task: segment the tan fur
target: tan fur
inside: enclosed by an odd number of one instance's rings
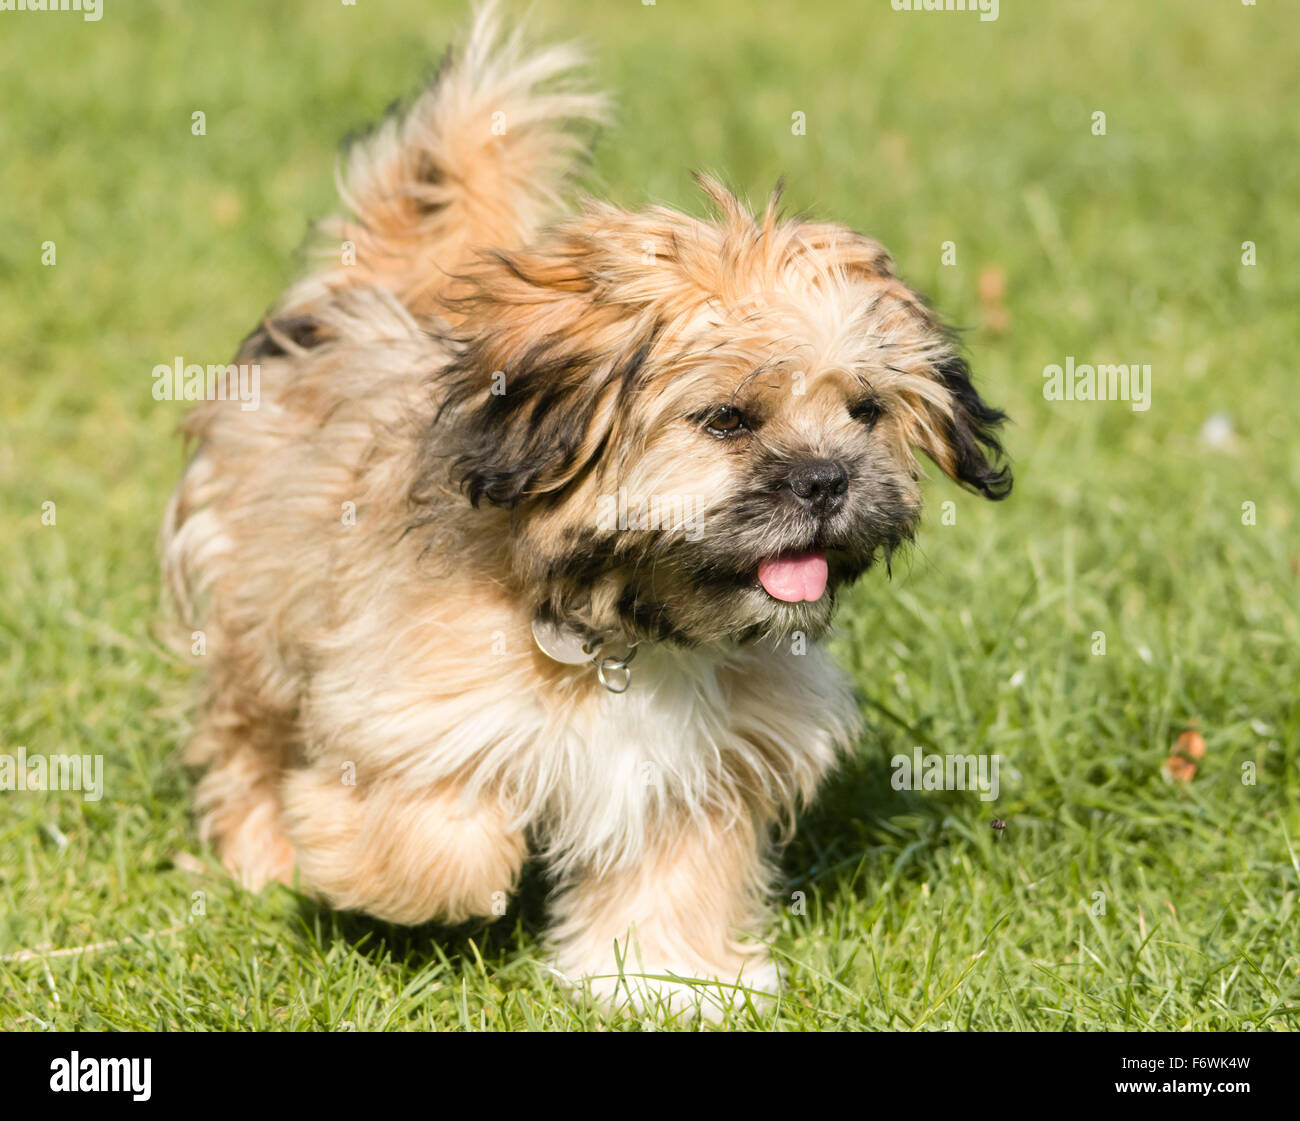
[[[634,213],[591,200],[569,217],[542,228],[576,150],[569,124],[600,110],[563,75],[570,51],[529,54],[500,34],[490,9],[437,86],[351,153],[339,227],[359,248],[359,265],[315,273],[295,285],[246,342],[239,359],[260,366],[261,408],[204,401],[184,425],[197,451],[169,506],[163,530],[164,570],[189,640],[202,631],[206,686],[187,760],[206,769],[198,790],[200,833],[247,884],[296,881],[335,904],[403,923],[498,916],[529,851],[546,863],[559,884],[551,940],[560,974],[608,999],[682,1001],[678,983],[609,981],[627,952],[630,972],[692,975],[771,990],[777,976],[759,942],[769,843],[858,734],[850,684],[814,642],[829,627],[836,589],[908,539],[920,508],[916,449],[991,496],[1010,481],[981,457],[997,417],[973,396],[944,333],[878,244],[836,224],[785,221],[773,201],[759,220],[714,180],[701,180],[716,216],[703,221],[657,207]],[[605,691],[591,666],[558,665],[533,645],[531,624],[552,617],[621,651],[639,643],[628,692]],[[759,563],[826,537],[833,585],[817,602],[778,603],[752,575]],[[693,541],[684,523],[621,532],[599,524],[595,511],[616,492],[700,497],[703,535]],[[848,507],[814,524],[794,499],[783,473],[812,455],[848,465]],[[709,435],[709,411],[738,401],[755,424],[740,440]],[[489,110],[502,105],[517,131],[493,138]],[[867,399],[881,406],[869,424],[854,412]]]
[[[560,193],[576,159],[585,153],[584,133],[607,118],[606,99],[574,84],[570,76],[582,57],[573,47],[559,46],[529,53],[518,30],[504,34],[493,4],[482,7],[475,32],[461,58],[445,64],[436,82],[400,117],[390,117],[351,148],[338,188],[351,213],[326,223],[322,232],[333,242],[321,251],[336,256],[343,245],[356,248],[356,263],[327,274],[332,285],[381,283],[395,291],[412,311],[434,310],[440,289],[482,246],[512,247],[524,244],[560,206]]]
[[[452,780],[414,789],[398,778],[366,783],[355,791],[325,769],[317,768],[294,771],[283,784],[283,821],[298,854],[301,877],[342,908],[360,910],[394,923],[417,923],[434,916],[453,924],[474,916],[502,915],[527,851],[522,832],[511,829],[498,801],[467,799]]]
[[[677,823],[658,834],[638,866],[584,879],[557,898],[551,937],[558,949],[557,968],[571,982],[588,985],[595,996],[611,1005],[660,1006],[666,1011],[701,1010],[714,1017],[730,1006],[744,1005],[749,989],[761,994],[774,988],[777,976],[761,942],[741,936],[742,931],[759,929],[771,872],[764,859],[764,829],[756,827],[744,806],[725,817],[715,813]],[[691,984],[695,979],[714,979],[722,984]]]

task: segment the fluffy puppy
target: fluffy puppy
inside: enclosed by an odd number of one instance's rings
[[[812,794],[859,727],[848,681],[815,644],[828,629],[837,592],[910,539],[920,513],[918,450],[959,483],[995,499],[1011,488],[994,430],[1003,415],[981,401],[949,336],[878,244],[839,224],[784,219],[773,200],[759,219],[713,179],[699,179],[713,216],[704,221],[659,206],[632,212],[596,200],[559,215],[564,185],[605,105],[573,82],[576,54],[566,47],[530,52],[485,9],[462,52],[415,103],[351,146],[340,188],[347,211],[325,227],[332,263],[293,286],[244,343],[237,361],[260,366],[261,408],[205,401],[184,424],[197,449],[170,503],[164,528],[165,573],[187,626],[205,632],[206,689],[188,759],[206,770],[197,793],[201,832],[244,883],[297,882],[338,906],[406,924],[500,915],[529,854],[544,862],[556,881],[549,940],[558,974],[606,999],[689,1004],[691,977],[772,991],[778,976],[760,938],[775,833]]]

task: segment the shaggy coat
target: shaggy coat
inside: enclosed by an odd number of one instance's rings
[[[196,450],[165,516],[164,570],[187,629],[204,632],[205,693],[187,759],[205,770],[197,794],[201,832],[244,883],[295,882],[337,905],[401,923],[500,915],[530,853],[548,866],[556,882],[549,939],[559,974],[607,999],[688,1003],[692,989],[668,974],[772,991],[778,978],[760,936],[774,838],[857,735],[858,711],[845,677],[816,644],[830,623],[836,592],[912,537],[920,510],[918,451],[963,485],[997,499],[1011,487],[993,431],[1002,414],[982,403],[950,338],[878,244],[838,224],[784,219],[774,200],[757,219],[714,179],[700,178],[713,213],[704,221],[657,206],[633,212],[591,199],[564,214],[564,186],[605,103],[576,84],[572,49],[528,50],[485,9],[464,50],[411,106],[352,145],[340,183],[346,213],[324,226],[322,266],[290,289],[243,345],[236,360],[260,367],[261,408],[206,401],[184,423]],[[594,666],[548,658],[534,640],[534,624],[550,625],[612,658],[618,693],[602,685]],[[783,597],[773,571],[793,572],[821,593]]]

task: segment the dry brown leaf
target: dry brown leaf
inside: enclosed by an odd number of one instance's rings
[[[1183,756],[1191,759],[1198,760],[1204,757],[1206,753],[1206,747],[1203,737],[1194,729],[1190,729],[1181,734],[1178,738],[1173,749],[1174,754]]]

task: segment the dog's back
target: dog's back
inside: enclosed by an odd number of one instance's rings
[[[321,224],[314,238],[320,267],[295,283],[240,347],[236,362],[257,371],[260,406],[246,410],[236,401],[203,401],[182,425],[196,451],[166,510],[162,538],[164,576],[181,618],[177,644],[203,655],[208,696],[186,759],[208,768],[198,793],[202,835],[218,843],[224,860],[252,886],[291,873],[292,851],[265,843],[279,775],[303,749],[297,727],[313,671],[315,641],[333,641],[345,617],[372,610],[386,573],[353,571],[354,557],[374,554],[330,545],[331,535],[373,535],[391,542],[409,528],[408,490],[416,471],[411,426],[426,423],[434,406],[426,378],[450,357],[444,331],[457,312],[442,301],[453,278],[483,251],[521,246],[558,207],[565,182],[586,148],[582,134],[604,115],[603,98],[577,88],[572,75],[581,58],[571,46],[528,52],[518,31],[503,33],[493,4],[480,9],[463,52],[445,60],[435,80],[406,111],[392,115],[349,146],[339,184],[345,212]]]

